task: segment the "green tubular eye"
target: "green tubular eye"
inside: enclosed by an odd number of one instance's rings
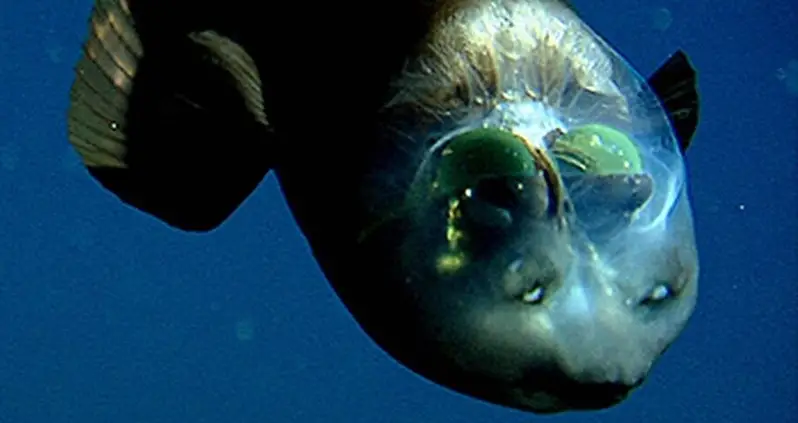
[[[576,128],[562,135],[555,141],[552,150],[558,160],[583,172],[600,175],[617,174],[637,174],[642,172],[642,158],[633,141],[624,133],[608,126],[597,124],[591,124]]]
[[[471,199],[472,190],[489,180],[501,180],[506,177],[517,178],[536,175],[536,165],[526,141],[521,137],[508,131],[496,128],[478,128],[459,134],[448,141],[441,151],[435,172],[432,187],[435,196],[446,198],[448,206],[445,237],[448,245],[446,251],[438,256],[435,264],[438,272],[442,274],[454,274],[469,264],[474,252],[472,248],[475,234],[468,227],[467,222],[478,222],[482,227],[489,226],[493,228],[513,221],[509,211],[481,199]]]
[[[520,137],[508,131],[495,128],[479,128],[458,135],[451,139],[443,149],[434,184],[434,189],[447,195],[459,192],[474,185],[481,179],[498,176],[530,176],[535,174],[535,162],[525,141]]]

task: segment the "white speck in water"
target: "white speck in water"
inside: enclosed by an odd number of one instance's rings
[[[255,335],[255,324],[252,319],[248,318],[244,318],[237,321],[235,325],[235,331],[236,337],[239,341],[244,342],[248,342],[253,340]]]
[[[0,166],[5,170],[10,172],[16,170],[18,165],[19,161],[20,150],[18,145],[9,143],[10,144],[0,145]]]
[[[667,30],[671,25],[673,21],[673,16],[669,9],[662,7],[655,9],[652,13],[652,24],[654,29],[658,31],[663,32]]]
[[[791,59],[788,63],[786,67],[777,69],[776,78],[784,83],[789,94],[791,95],[798,96],[798,59]]]

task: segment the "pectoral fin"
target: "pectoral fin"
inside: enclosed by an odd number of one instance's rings
[[[685,53],[680,50],[675,53],[649,77],[648,82],[652,89],[662,102],[674,127],[682,152],[686,151],[690,144],[697,128],[699,116],[699,96],[697,90],[697,81],[696,72]]]
[[[92,176],[126,203],[158,218],[172,226],[188,231],[208,231],[222,223],[254,189],[269,170],[274,159],[274,141],[263,110],[260,78],[254,62],[238,44],[214,32],[171,32],[142,34],[148,27],[136,24],[135,13],[125,0],[98,0],[92,12],[89,37],[76,68],[76,78],[72,87],[69,115],[69,137]]]

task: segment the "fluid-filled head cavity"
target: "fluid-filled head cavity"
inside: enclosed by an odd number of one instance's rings
[[[559,1],[505,1],[463,7],[449,19],[442,20],[397,83],[398,93],[384,114],[390,145],[400,145],[405,158],[375,170],[369,191],[393,199],[388,211],[362,232],[363,253],[390,304],[374,311],[371,333],[395,357],[433,380],[484,400],[539,412],[603,408],[616,404],[643,381],[654,363],[681,332],[695,305],[698,266],[683,158],[666,110],[643,78]]]

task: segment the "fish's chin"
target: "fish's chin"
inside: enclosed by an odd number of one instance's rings
[[[611,382],[595,383],[570,378],[566,375],[555,376],[551,379],[540,379],[541,374],[536,374],[534,380],[526,378],[516,381],[511,381],[492,378],[486,375],[462,375],[458,380],[436,379],[433,375],[432,379],[461,393],[493,404],[542,415],[572,412],[585,412],[609,409],[622,403],[641,383],[631,385]]]
[[[555,414],[564,412],[571,409],[564,400],[556,396],[546,392],[535,392],[529,393],[522,390],[517,390],[512,397],[516,404],[521,407],[537,414]]]
[[[608,387],[608,392],[595,395],[576,396],[572,395],[563,396],[554,392],[542,390],[537,390],[531,391],[521,388],[514,390],[510,393],[509,398],[512,404],[507,404],[512,407],[522,409],[538,414],[554,414],[572,411],[595,411],[610,408],[617,405],[627,398],[628,393],[622,393],[612,387]]]

